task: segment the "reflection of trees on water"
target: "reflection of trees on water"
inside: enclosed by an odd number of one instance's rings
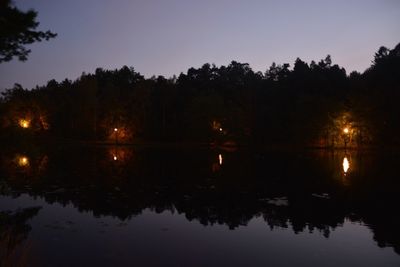
[[[348,152],[329,152],[319,151],[311,153],[257,153],[243,152],[223,154],[223,167],[220,163],[219,152],[204,150],[194,151],[174,149],[166,150],[147,149],[141,150],[122,147],[108,147],[99,149],[81,148],[46,152],[48,163],[45,170],[40,172],[22,173],[11,164],[3,161],[1,173],[9,174],[6,184],[14,195],[22,193],[43,197],[49,203],[72,204],[82,211],[92,211],[95,216],[111,215],[124,220],[129,219],[148,208],[156,212],[162,212],[168,210],[184,214],[188,220],[196,220],[204,225],[223,224],[231,229],[248,224],[254,217],[261,217],[271,229],[278,227],[290,228],[296,233],[307,231],[320,231],[325,237],[329,237],[331,231],[340,226],[347,220],[366,223],[374,233],[374,237],[380,246],[391,245],[400,253],[400,233],[398,229],[399,219],[394,215],[395,205],[398,201],[398,182],[396,176],[397,161],[391,156],[392,161],[377,155]],[[343,157],[347,157],[351,165],[345,174],[343,168]],[[32,157],[30,167],[35,169],[39,162]],[[114,153],[121,155],[116,162],[113,157]],[[215,164],[221,167],[219,171],[215,171]]]
[[[0,212],[0,266],[29,266],[28,262],[30,250],[29,244],[26,240],[31,230],[31,226],[27,224],[27,221],[34,217],[38,214],[40,207],[34,207],[15,211],[16,212],[6,211]]]

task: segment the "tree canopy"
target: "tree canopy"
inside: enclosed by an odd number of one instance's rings
[[[25,46],[35,42],[39,42],[43,40],[48,40],[55,37],[58,35],[50,31],[37,31],[36,29],[39,25],[36,19],[37,15],[37,12],[33,10],[28,10],[26,13],[20,10],[12,4],[11,0],[0,0],[0,63],[9,61],[16,57],[20,60],[23,61],[27,60],[28,55],[31,51]]]
[[[281,144],[316,146],[371,145],[400,144],[400,106],[397,102],[400,98],[400,44],[393,49],[379,48],[371,67],[363,73],[353,72],[349,75],[328,56],[320,61],[305,62],[298,58],[292,67],[288,64],[272,64],[264,73],[254,72],[248,64],[232,61],[229,65],[220,67],[210,64],[205,64],[199,68],[191,68],[177,77],[167,78],[161,76],[146,78],[134,69],[125,66],[115,70],[96,69],[95,74],[83,74],[77,80],[49,81],[46,85],[27,90],[18,85],[5,91],[0,103],[1,127],[10,131],[21,131],[21,125],[29,123],[31,132],[65,138],[96,140],[118,140],[122,142],[154,141],[215,143],[232,142],[262,145]]]

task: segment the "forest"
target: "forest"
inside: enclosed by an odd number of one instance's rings
[[[15,84],[13,88],[4,89],[0,102],[0,138],[4,141],[33,137],[45,140],[74,140],[104,143],[132,144],[149,143],[189,143],[234,146],[253,146],[358,147],[394,147],[400,144],[400,43],[393,49],[382,47],[376,52],[369,68],[362,73],[354,72],[347,74],[345,69],[333,63],[329,55],[318,62],[312,61],[308,63],[297,58],[293,66],[289,64],[272,64],[265,73],[253,71],[249,64],[233,61],[227,66],[218,67],[212,64],[205,64],[199,68],[191,68],[185,73],[169,78],[161,76],[146,78],[131,67],[124,66],[120,69],[113,70],[97,69],[91,74],[84,73],[74,81],[67,79],[60,82],[51,80],[45,85],[30,89]]]

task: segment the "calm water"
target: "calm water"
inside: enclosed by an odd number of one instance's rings
[[[400,159],[398,155],[384,153],[344,151],[266,152],[238,151],[232,152],[204,149],[163,149],[111,147],[96,148],[84,147],[65,148],[61,147],[46,148],[34,147],[27,149],[3,149],[0,154],[0,266],[245,266],[400,266],[400,220],[398,212],[400,185],[398,170]]]

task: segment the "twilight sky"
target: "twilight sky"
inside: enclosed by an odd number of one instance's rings
[[[14,83],[19,83],[28,88],[44,84],[51,79],[62,80],[66,78],[74,80],[83,72],[93,72],[98,67],[109,69],[121,68],[123,65],[132,66],[147,77],[154,75],[163,75],[167,77],[184,72],[190,67],[199,67],[205,63],[214,63],[218,65],[226,65],[232,60],[250,64],[253,70],[264,72],[273,62],[293,64],[297,56],[306,61],[319,60],[330,54],[333,62],[345,67],[348,73],[353,70],[364,71],[370,64],[374,54],[381,45],[393,48],[400,40],[400,0],[308,0],[276,1],[258,0],[75,0],[14,0],[17,6],[24,10],[32,8],[38,11],[39,29],[45,30],[49,29],[59,34],[56,39],[28,46],[32,51],[27,62],[12,61],[0,64],[0,90],[12,87]]]

